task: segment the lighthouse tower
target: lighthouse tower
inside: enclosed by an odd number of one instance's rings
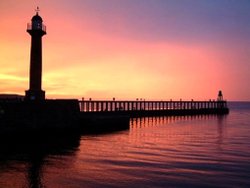
[[[37,6],[36,12],[36,16],[35,14],[32,18],[31,23],[28,23],[27,27],[27,31],[31,36],[31,42],[30,61],[30,65],[29,84],[29,88],[30,89],[25,92],[25,99],[28,100],[44,100],[45,98],[45,91],[42,90],[42,38],[46,33],[46,27],[47,26],[43,25],[43,21],[41,17],[39,16],[38,11],[39,13],[39,9]]]

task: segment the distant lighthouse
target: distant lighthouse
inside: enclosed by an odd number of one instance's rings
[[[46,27],[47,26],[43,25],[43,21],[42,18],[41,18],[38,13],[39,9],[37,6],[36,13],[37,14],[32,17],[31,23],[28,23],[27,27],[27,31],[31,36],[31,44],[30,59],[30,63],[29,84],[29,88],[30,89],[25,92],[25,99],[28,100],[45,100],[45,91],[42,90],[42,38],[46,33]]]

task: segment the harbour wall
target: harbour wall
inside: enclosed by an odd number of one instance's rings
[[[35,132],[49,134],[47,133],[73,132],[105,132],[129,129],[129,120],[134,117],[157,116],[173,116],[188,115],[211,114],[216,114],[220,115],[229,113],[226,101],[217,101],[201,102],[193,101],[189,102],[177,101],[148,101],[150,102],[142,101],[80,101],[72,99],[73,100],[44,100],[40,101],[10,100],[0,100],[0,134],[11,133],[15,132],[20,133],[26,133]]]

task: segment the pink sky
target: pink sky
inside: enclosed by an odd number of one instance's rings
[[[47,34],[43,38],[43,88],[46,92],[46,98],[79,98],[110,99],[114,97],[118,99],[134,99],[139,98],[148,99],[170,100],[189,99],[202,100],[215,99],[219,90],[223,91],[225,98],[229,100],[250,100],[249,72],[250,48],[250,39],[246,33],[250,30],[249,22],[243,23],[249,16],[243,8],[250,5],[247,1],[240,1],[246,5],[234,2],[239,6],[229,4],[225,7],[222,3],[208,4],[212,1],[204,1],[206,5],[190,0],[195,6],[186,5],[171,0],[167,3],[161,0],[152,1],[112,0],[59,1],[3,0],[0,4],[1,15],[0,20],[1,25],[0,44],[0,93],[14,93],[23,94],[28,87],[30,44],[30,37],[26,30],[26,25],[35,13],[34,9],[38,4],[41,10],[39,14],[41,15],[47,28]],[[164,10],[164,5],[170,10]],[[213,17],[215,12],[217,13],[217,17]]]

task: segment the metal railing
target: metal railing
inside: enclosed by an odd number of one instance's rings
[[[138,101],[118,101],[112,100],[108,101],[96,100],[81,100],[80,102],[79,100],[80,110],[83,112],[102,112],[106,111],[110,112],[117,111],[152,111],[173,110],[183,110],[204,109],[220,109],[227,108],[227,102],[225,101],[211,101],[213,100],[207,101]]]

